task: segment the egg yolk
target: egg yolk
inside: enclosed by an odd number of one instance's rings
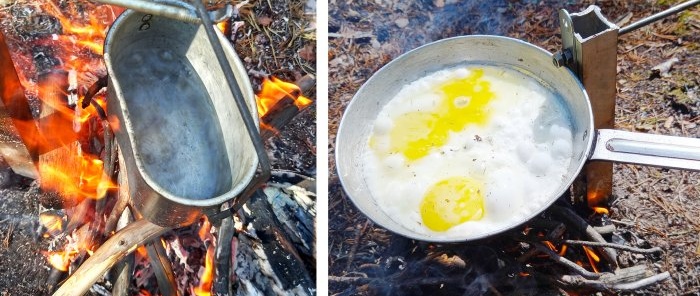
[[[409,112],[394,118],[394,127],[390,132],[390,153],[402,153],[409,162],[427,156],[433,148],[443,146],[447,141],[450,132],[456,132],[460,131],[470,124],[484,124],[488,118],[487,104],[495,96],[490,87],[490,83],[482,78],[484,69],[475,69],[467,77],[451,80],[438,86],[441,97],[439,103],[434,110]]]
[[[420,206],[421,217],[425,226],[434,231],[445,231],[464,222],[478,220],[482,218],[484,213],[484,199],[480,189],[481,187],[479,183],[471,179],[463,177],[455,177],[443,180],[433,185],[424,196]]]

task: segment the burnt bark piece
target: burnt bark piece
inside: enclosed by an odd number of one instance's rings
[[[282,225],[278,220],[264,194],[259,189],[246,204],[252,216],[246,216],[244,220],[251,221],[248,226],[249,230],[254,229],[248,234],[239,234],[236,256],[236,267],[235,271],[238,285],[236,289],[240,291],[257,291],[265,295],[279,291],[284,291],[301,295],[311,295],[315,285],[310,269],[305,263],[295,245],[285,233]]]

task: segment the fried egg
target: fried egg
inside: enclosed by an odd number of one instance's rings
[[[364,176],[372,195],[382,210],[399,223],[415,232],[440,237],[462,236],[466,231],[476,235],[507,227],[542,206],[558,188],[572,158],[572,133],[568,113],[558,102],[554,93],[531,77],[512,69],[491,66],[467,65],[432,73],[405,86],[380,112],[373,124],[373,129],[367,144],[369,148],[363,157]]]

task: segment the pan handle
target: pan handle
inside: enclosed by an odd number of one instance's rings
[[[603,160],[646,165],[695,171],[700,171],[700,138],[692,138],[660,135],[623,131],[608,129],[601,129],[596,131],[596,135],[595,146],[589,160]]]

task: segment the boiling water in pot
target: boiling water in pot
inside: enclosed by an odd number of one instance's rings
[[[115,74],[122,86],[123,95],[128,106],[133,129],[138,132],[133,134],[135,151],[140,157],[144,169],[159,186],[174,195],[194,199],[205,199],[221,194],[231,187],[231,170],[227,157],[220,124],[206,88],[190,61],[168,49],[161,49],[138,43],[134,43],[114,63]]]

